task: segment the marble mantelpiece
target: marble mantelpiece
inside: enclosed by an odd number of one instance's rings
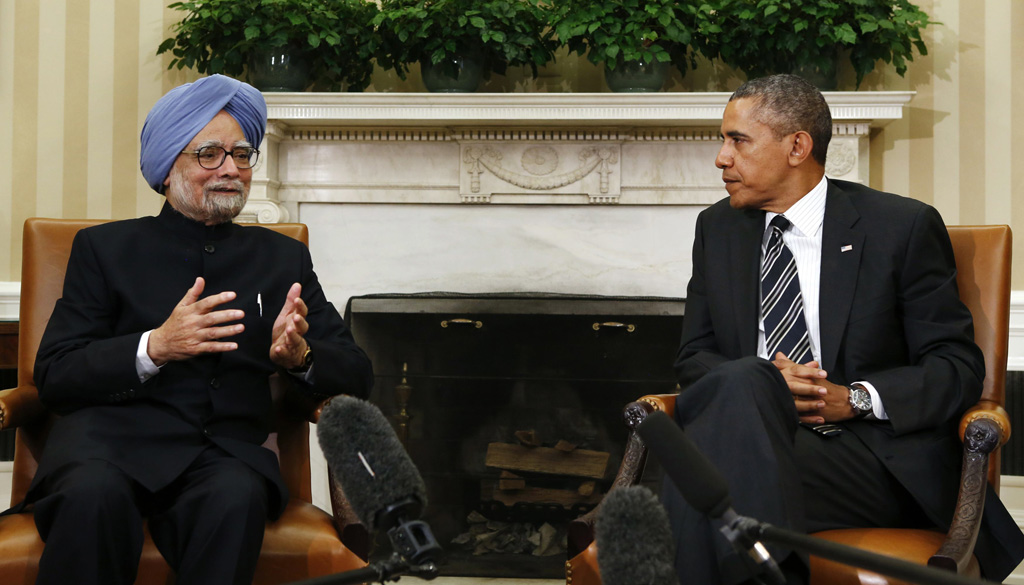
[[[718,147],[718,127],[729,93],[676,93],[646,94],[444,94],[392,93],[267,93],[270,124],[262,149],[264,159],[255,176],[246,218],[266,223],[293,220],[299,203],[556,204],[705,205],[723,196],[719,173],[712,163]],[[868,182],[868,133],[898,117],[914,92],[827,92],[835,124],[827,169],[831,177]]]

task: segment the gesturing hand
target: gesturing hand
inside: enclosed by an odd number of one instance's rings
[[[147,351],[155,365],[160,366],[170,361],[184,360],[200,354],[232,351],[237,349],[237,343],[218,340],[241,333],[244,329],[243,324],[221,325],[231,321],[236,321],[244,317],[244,312],[236,309],[222,310],[214,310],[220,305],[236,298],[236,293],[228,291],[199,300],[205,286],[205,280],[200,276],[178,304],[164,323],[150,334]]]
[[[303,358],[307,345],[303,337],[308,330],[308,324],[305,319],[308,310],[304,302],[300,297],[302,286],[298,283],[294,283],[289,290],[284,304],[273,326],[270,359],[279,366],[288,369],[297,367],[302,364]]]
[[[827,381],[827,372],[819,368],[818,362],[812,361],[801,365],[790,360],[780,351],[772,362],[780,371],[787,383],[794,400],[801,421],[816,424],[846,420],[855,416],[849,401],[849,391],[847,387]]]

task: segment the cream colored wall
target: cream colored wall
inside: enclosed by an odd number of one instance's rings
[[[154,52],[179,14],[165,8],[167,0],[0,0],[0,235],[0,281],[19,281],[21,224],[30,216],[122,218],[157,212],[162,200],[143,183],[137,165],[138,132],[149,108],[167,89],[194,77],[165,69],[166,60]],[[1024,2],[1009,0],[917,0],[942,25],[927,32],[928,55],[914,61],[905,79],[888,70],[868,77],[861,89],[917,90],[904,118],[873,134],[872,186],[907,195],[936,204],[948,223],[1009,223],[1018,229],[1017,253],[1024,253],[1024,163],[1024,143],[1013,138],[1024,135],[1024,111],[1024,38],[1011,32],[1024,28]],[[483,88],[490,91],[604,91],[599,72],[587,62],[563,55],[557,64],[544,69],[539,80],[524,79],[522,75],[496,76]],[[731,90],[743,79],[734,73],[705,63],[699,71],[673,79],[668,90]],[[415,77],[400,83],[394,75],[378,72],[371,90],[414,91],[419,87]],[[1024,267],[1014,270],[1014,289],[1024,289]],[[846,71],[843,81],[850,83],[853,77]]]

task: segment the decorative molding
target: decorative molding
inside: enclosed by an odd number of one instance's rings
[[[1010,299],[1009,338],[1009,346],[1008,371],[1024,371],[1024,290],[1011,291]]]
[[[368,125],[379,126],[439,126],[492,124],[497,126],[538,125],[606,126],[620,124],[657,126],[718,125],[730,94],[726,92],[661,92],[649,94],[589,93],[511,93],[489,94],[379,93],[269,93],[265,95],[270,119],[292,127]],[[835,121],[868,121],[872,127],[883,126],[892,120],[901,118],[903,109],[916,92],[824,92]]]
[[[255,199],[251,197],[250,198],[234,221],[241,223],[258,223],[263,224],[284,223],[289,221],[289,211],[279,202],[272,199]],[[268,183],[274,186],[274,192],[275,196],[281,184],[272,181]]]
[[[0,282],[0,321],[17,321],[19,318],[20,282]]]
[[[610,142],[593,145],[518,143],[497,144],[476,142],[461,142],[462,180],[460,194],[464,203],[488,203],[495,192],[510,195],[543,192],[551,196],[569,195],[574,198],[584,193],[591,203],[616,203],[619,197],[620,149],[617,143]]]

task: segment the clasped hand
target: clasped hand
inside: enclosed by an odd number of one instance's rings
[[[849,389],[845,386],[827,381],[827,371],[820,369],[818,361],[811,361],[804,364],[795,363],[780,351],[772,362],[779,370],[786,381],[794,400],[799,417],[801,422],[816,424],[828,422],[836,422],[853,418],[854,413],[849,401]]]
[[[202,354],[228,352],[237,349],[238,343],[221,340],[244,332],[244,325],[240,323],[229,323],[244,318],[244,311],[236,309],[217,309],[222,305],[235,299],[237,294],[229,290],[200,300],[206,281],[200,276],[176,306],[167,320],[150,334],[147,351],[155,365],[160,366],[168,362],[183,360]],[[303,336],[309,329],[306,321],[307,307],[300,297],[301,285],[295,282],[290,288],[283,306],[273,325],[270,358],[276,365],[285,368],[292,368],[300,365],[307,346]]]

